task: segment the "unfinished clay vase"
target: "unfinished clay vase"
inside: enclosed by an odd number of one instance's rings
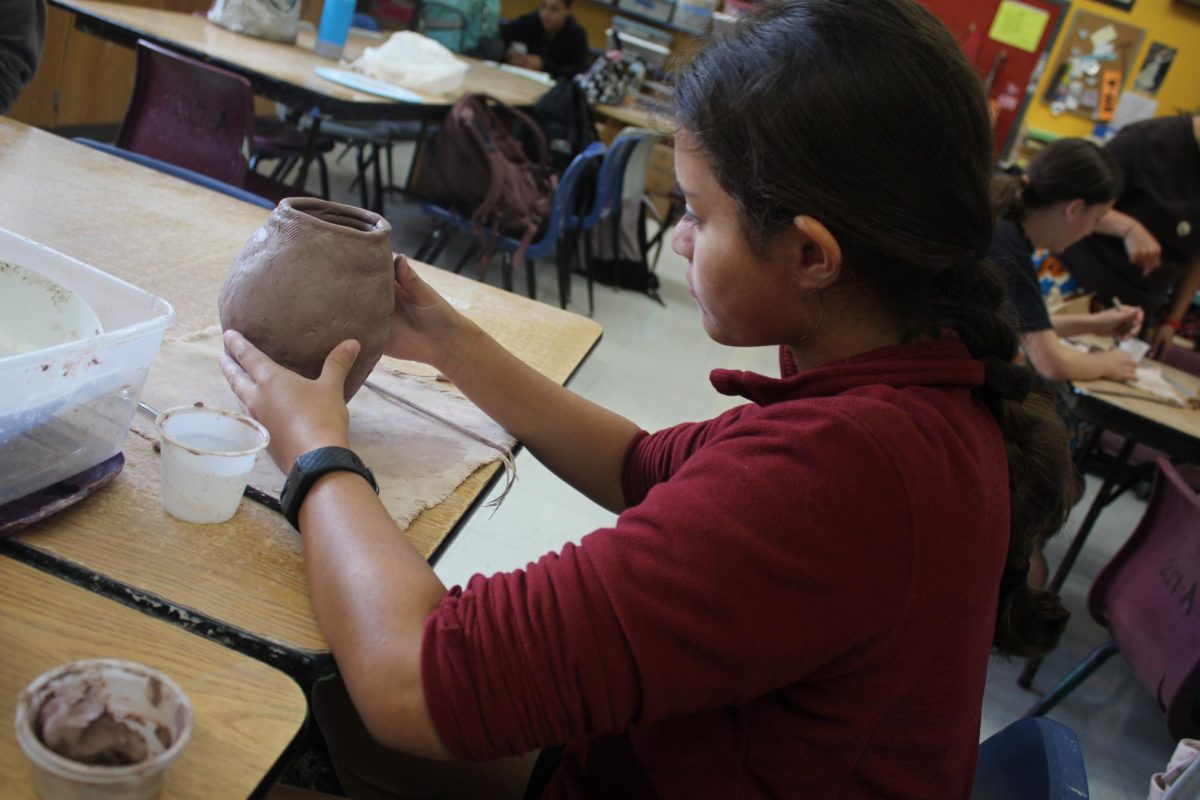
[[[394,302],[393,287],[394,273],[390,240],[391,225],[377,213],[315,198],[291,198],[282,200],[264,224],[246,242],[230,270],[218,299],[222,330],[235,329],[275,361],[310,379],[318,377],[327,354],[342,340],[356,338],[363,347],[345,382],[345,400],[350,401],[381,357],[387,341]]]

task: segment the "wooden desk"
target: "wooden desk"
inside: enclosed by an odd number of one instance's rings
[[[439,119],[458,96],[472,92],[486,92],[513,106],[531,106],[548,88],[534,80],[495,68],[475,59],[460,56],[470,67],[463,85],[451,94],[423,94],[424,103],[404,103],[349,89],[316,76],[313,70],[319,66],[338,66],[335,61],[317,56],[312,50],[315,34],[301,29],[295,46],[234,33],[209,22],[206,18],[190,14],[94,0],[51,0],[52,5],[76,15],[76,28],[132,48],[140,37],[246,76],[258,94],[289,105],[344,119]],[[379,46],[381,41],[352,32],[343,55],[349,61],[361,55],[366,46]]]
[[[1122,382],[1103,379],[1077,382],[1071,387],[1077,402],[1072,412],[1097,426],[1092,440],[1084,447],[1090,450],[1101,432],[1106,430],[1122,436],[1125,441],[1110,467],[1100,488],[1047,586],[1054,591],[1060,590],[1102,511],[1128,487],[1118,488],[1134,445],[1139,443],[1164,453],[1173,459],[1200,463],[1200,408],[1171,406],[1159,401],[1152,395]],[[1200,398],[1200,377],[1148,359],[1143,364],[1159,368],[1166,377],[1195,396]],[[1042,660],[1031,658],[1018,679],[1018,685],[1029,689]],[[1079,337],[1101,346],[1111,346],[1111,340],[1106,342],[1099,337]]]
[[[106,490],[2,543],[5,551],[58,571],[259,656],[301,678],[330,669],[331,660],[310,608],[298,538],[280,515],[248,501],[229,524],[199,527],[174,520],[162,512],[158,497],[157,460],[148,443],[130,435],[125,445],[126,469]],[[183,335],[217,323],[217,293],[238,249],[267,216],[267,211],[0,117],[0,224],[124,279],[175,304],[177,319],[168,336]],[[600,327],[591,320],[423,264],[417,270],[463,311],[517,355],[554,380],[564,383],[599,339]],[[481,498],[497,468],[494,463],[475,472],[446,501],[423,512],[405,532],[423,554],[429,558]]]
[[[0,559],[0,721],[0,793],[11,800],[33,800],[32,768],[16,741],[13,721],[18,693],[41,673],[60,664],[84,658],[107,657],[129,659],[163,671],[180,685],[195,707],[196,723],[192,741],[166,774],[161,798],[247,798],[263,781],[274,782],[281,757],[301,731],[306,719],[306,700],[298,684],[274,668],[10,559]]]

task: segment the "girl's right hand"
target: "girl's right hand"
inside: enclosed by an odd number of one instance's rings
[[[1137,364],[1129,354],[1121,350],[1113,349],[1099,355],[1105,360],[1105,371],[1103,377],[1119,381],[1132,381],[1136,379]]]
[[[1141,328],[1144,318],[1142,308],[1135,306],[1123,306],[1119,308],[1108,309],[1093,314],[1090,318],[1094,324],[1094,334],[1103,336],[1126,337],[1137,332]]]
[[[1157,239],[1139,222],[1135,222],[1125,234],[1123,240],[1129,258],[1132,263],[1142,268],[1143,275],[1147,276],[1160,266],[1162,249]]]
[[[395,272],[394,290],[395,304],[390,326],[390,337],[384,352],[387,356],[426,363],[444,371],[445,361],[453,359],[460,333],[470,329],[470,323],[415,272],[404,255],[397,255],[394,262]]]

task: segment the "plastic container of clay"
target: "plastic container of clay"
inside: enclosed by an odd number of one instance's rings
[[[0,228],[0,260],[53,279],[88,303],[102,325],[101,334],[0,358],[0,505],[37,491],[104,461],[120,452],[151,364],[158,351],[165,330],[174,318],[174,309],[166,300],[38,243]]]
[[[149,800],[159,794],[165,771],[190,742],[195,723],[193,705],[179,686],[162,672],[135,662],[112,659],[92,659],[69,663],[42,674],[23,690],[18,700],[15,721],[17,742],[34,767],[34,789],[41,799],[68,798],[75,800]],[[121,761],[133,751],[140,757],[135,763],[91,764],[58,753],[46,743],[73,747],[80,758],[89,753],[93,760]]]

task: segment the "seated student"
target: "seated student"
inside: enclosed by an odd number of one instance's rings
[[[572,12],[573,0],[540,0],[537,11],[528,13],[501,25],[500,36],[508,50],[505,60],[512,65],[546,72],[556,79],[573,76],[586,70],[590,64],[591,58],[585,30],[574,18]]]
[[[1143,312],[1137,307],[1125,307],[1097,313],[1049,316],[1040,289],[1032,254],[1040,248],[1057,254],[1094,231],[1098,219],[1108,212],[1119,193],[1121,178],[1115,163],[1105,151],[1084,139],[1062,139],[1049,144],[1033,158],[1025,176],[999,175],[993,179],[993,206],[998,218],[989,254],[1004,273],[1010,299],[1015,309],[1023,348],[1036,371],[1047,380],[1135,379],[1136,363],[1128,354],[1115,348],[1106,352],[1086,353],[1062,343],[1059,338],[1088,333],[1104,336],[1124,336],[1140,330]]]
[[[787,0],[766,5],[708,44],[678,76],[675,87],[676,171],[688,208],[673,237],[707,337],[726,346],[779,346],[781,376],[718,369],[710,376],[717,391],[747,400],[716,418],[651,433],[563,388],[513,356],[397,258],[390,356],[430,363],[562,478],[619,516],[616,523],[518,570],[447,590],[396,525],[345,450],[349,432],[342,383],[360,348],[350,340],[333,349],[315,382],[281,368],[231,330],[222,367],[236,394],[271,433],[270,455],[308,493],[294,498],[314,609],[355,708],[381,745],[432,758],[488,760],[563,744],[566,753],[541,797],[968,798],[971,793],[985,679],[991,650],[1034,656],[1052,647],[1067,619],[1058,597],[1027,585],[1031,542],[1059,528],[1068,507],[1066,431],[1050,406],[1029,390],[1029,371],[1014,364],[1019,341],[1005,314],[1003,280],[988,260],[992,132],[980,80],[949,31],[915,0]],[[309,484],[306,470],[332,452],[347,460]],[[329,738],[335,760],[346,747]]]
[[[40,60],[45,38],[47,11],[45,0],[0,0],[0,114],[5,113],[35,74]]]
[[[1104,301],[1114,297],[1143,308],[1157,326],[1152,333],[1152,357],[1162,358],[1200,286],[1200,113],[1159,118],[1125,126],[1106,147],[1122,172],[1124,185],[1113,211],[1099,221],[1096,235],[1089,236],[1064,253],[1061,260],[1083,287]]]

